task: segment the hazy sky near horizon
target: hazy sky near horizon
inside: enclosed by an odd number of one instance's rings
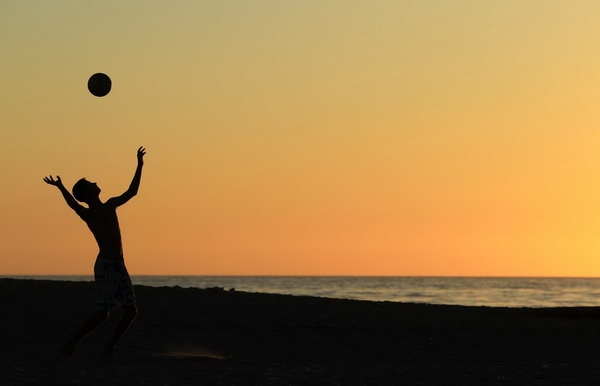
[[[134,173],[136,147],[144,145],[148,152],[139,195],[119,210],[126,262],[132,275],[439,275],[600,276],[600,3],[591,1],[249,1],[5,1],[0,2],[0,140],[2,192],[0,201],[0,274],[90,274],[98,248],[85,224],[67,207],[57,189],[43,183],[43,176],[59,174],[69,189],[82,176],[100,184],[103,200],[124,192]],[[86,89],[87,78],[98,71],[111,76],[114,90],[104,98],[93,97]]]

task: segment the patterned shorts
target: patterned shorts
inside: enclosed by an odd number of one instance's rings
[[[135,305],[136,301],[131,280],[128,273],[123,260],[112,260],[97,258],[94,268],[94,272],[96,289],[96,309],[101,310],[110,310],[117,306],[131,305]]]

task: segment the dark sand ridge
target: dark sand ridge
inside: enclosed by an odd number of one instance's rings
[[[117,349],[117,358],[101,359],[99,354],[114,325],[115,316],[82,342],[74,359],[61,358],[56,353],[59,346],[93,310],[93,283],[0,279],[0,317],[2,340],[0,367],[0,385],[23,384],[147,384],[151,385],[224,384],[315,384],[495,385],[500,384],[539,385],[600,385],[600,308],[551,308],[546,309],[471,307],[359,301],[250,293],[234,291],[135,286],[140,313],[136,322]]]

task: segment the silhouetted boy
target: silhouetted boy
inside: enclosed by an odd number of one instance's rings
[[[115,346],[134,321],[137,314],[137,309],[132,284],[124,263],[120,230],[116,212],[116,208],[124,204],[137,194],[140,182],[143,165],[143,157],[146,153],[144,148],[140,147],[137,152],[137,167],[132,181],[126,192],[103,203],[99,200],[99,194],[101,190],[97,185],[82,178],[73,186],[73,197],[66,189],[58,175],[56,180],[51,176],[43,178],[45,182],[51,185],[57,186],[68,204],[86,223],[93,234],[99,246],[99,252],[94,268],[94,273],[96,292],[96,313],[84,322],[80,328],[75,334],[60,350],[63,355],[72,356],[79,341],[101,324],[108,319],[110,310],[117,306],[123,307],[123,316],[117,325],[112,337],[105,347],[103,355],[108,357],[113,356]],[[72,197],[87,204],[88,208],[81,205]]]

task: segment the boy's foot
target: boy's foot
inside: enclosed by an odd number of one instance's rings
[[[103,352],[102,355],[102,357],[106,358],[110,358],[114,357],[114,347],[106,347]]]
[[[66,344],[62,346],[59,352],[61,356],[66,357],[74,357],[74,354],[75,346],[67,344]]]

